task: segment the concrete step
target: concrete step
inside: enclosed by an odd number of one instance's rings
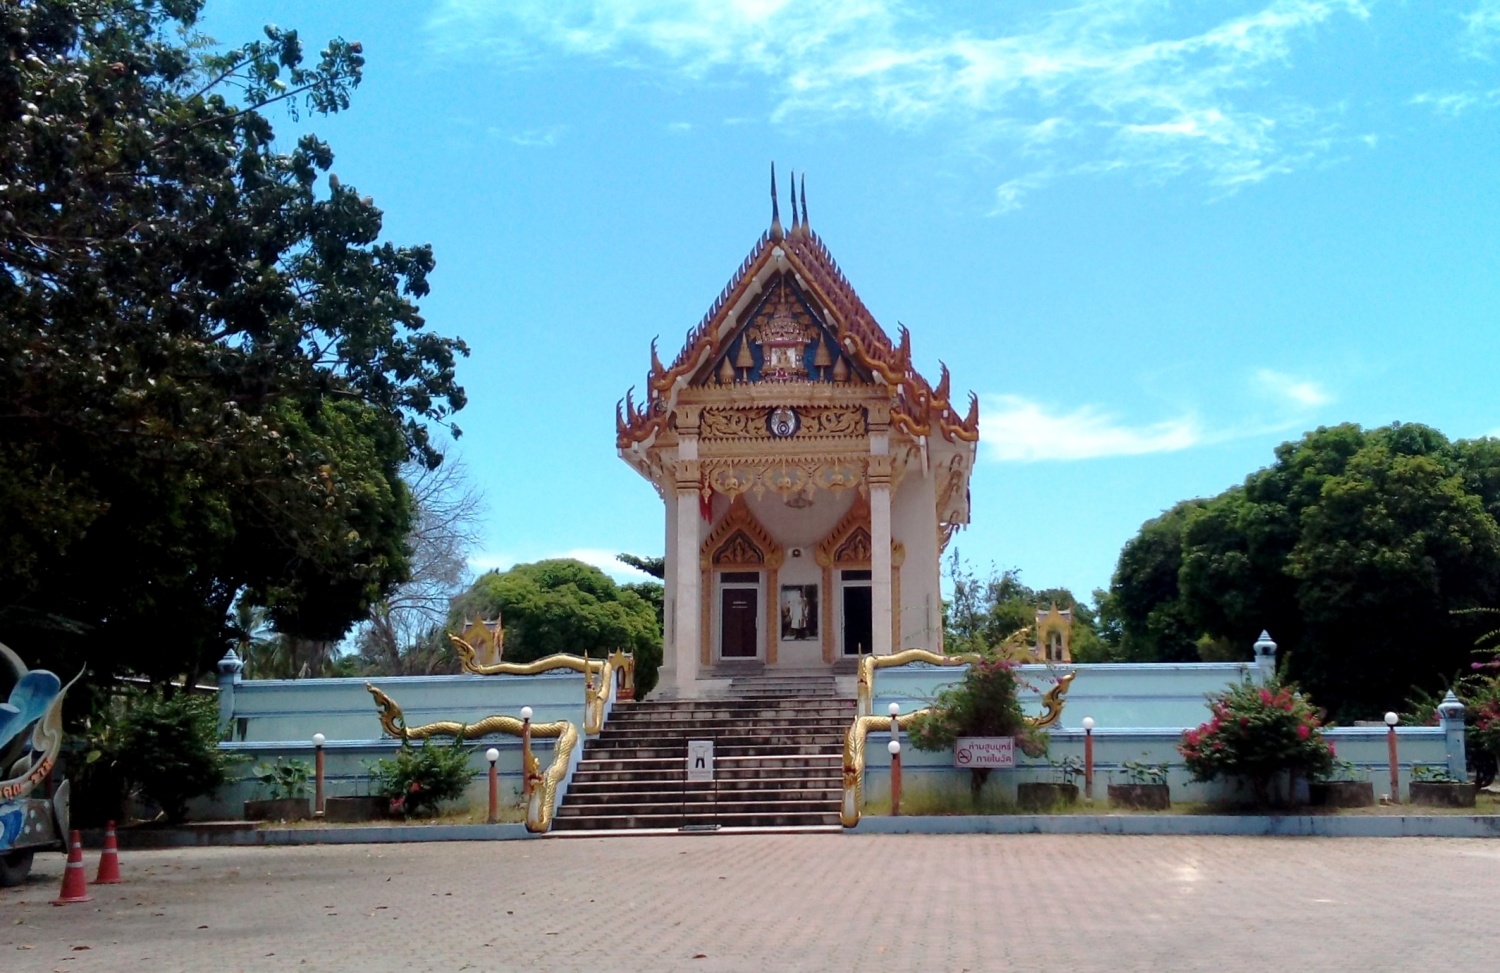
[[[601,735],[587,742],[555,825],[558,830],[597,831],[676,828],[690,823],[749,828],[825,827],[837,824],[842,790],[842,745],[857,708],[854,700],[834,696],[832,678],[763,676],[735,678],[732,692],[723,698],[640,703],[616,707]],[[697,738],[715,741],[715,782],[685,782],[686,742]]]
[[[716,792],[722,801],[741,796],[752,799],[761,794],[793,794],[818,795],[837,800],[841,790],[842,779],[836,775],[822,777],[781,777],[722,779],[715,782],[678,782],[671,785],[656,778],[626,781],[573,781],[568,794],[582,800],[591,800],[601,795],[658,793],[681,798],[685,794],[689,800],[709,800]]]
[[[806,800],[788,799],[773,799],[753,801],[698,801],[686,803],[669,799],[657,800],[637,800],[632,795],[631,799],[569,804],[558,811],[558,818],[615,815],[639,816],[644,815],[696,814],[772,815],[814,813],[838,813],[838,802],[825,799]]]
[[[766,742],[734,744],[716,743],[714,750],[715,762],[720,763],[726,760],[744,757],[791,757],[824,755],[828,752],[828,744],[812,743],[803,744]],[[674,741],[665,745],[654,746],[600,747],[591,752],[586,750],[582,759],[592,761],[605,761],[621,759],[676,759],[680,761],[685,758],[685,751],[682,745]]]
[[[734,727],[697,727],[692,729],[643,727],[605,733],[588,741],[585,750],[597,747],[618,748],[628,746],[676,746],[681,750],[689,740],[709,739],[722,747],[776,743],[791,745],[817,744],[821,745],[842,744],[847,732],[844,728],[833,727],[774,729],[757,731]]]
[[[773,828],[827,826],[837,826],[840,822],[838,811],[822,813],[815,812],[774,814],[740,813],[701,814],[683,814],[680,810],[674,814],[602,815],[559,817],[554,820],[556,830],[676,830],[684,826],[718,825],[727,828]]]

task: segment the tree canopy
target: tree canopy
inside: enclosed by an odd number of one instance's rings
[[[1215,642],[1236,646],[1246,659],[1260,630],[1269,630],[1282,649],[1287,674],[1339,717],[1369,717],[1401,706],[1414,686],[1431,691],[1469,666],[1474,623],[1452,611],[1496,602],[1500,588],[1500,440],[1451,441],[1426,425],[1400,424],[1368,430],[1346,424],[1317,430],[1277,448],[1275,463],[1212,499],[1184,501],[1149,523],[1124,548],[1111,586],[1106,613],[1119,619],[1121,655],[1138,660],[1196,659]]]
[[[427,425],[446,422],[465,402],[453,370],[464,344],[429,331],[417,307],[434,264],[430,248],[381,242],[381,210],[333,175],[331,147],[309,134],[280,149],[266,108],[326,115],[347,108],[364,66],[361,45],[334,39],[309,64],[297,32],[268,26],[264,38],[224,51],[191,32],[202,0],[39,0],[0,5],[0,389],[0,639],[55,667],[126,668],[158,677],[199,670],[233,642],[228,610],[241,595],[267,608],[278,631],[313,639],[338,638],[384,593],[407,576],[411,501],[399,470],[409,458],[436,465]]]
[[[616,649],[634,653],[636,692],[642,696],[655,687],[662,658],[662,634],[654,606],[628,587],[619,586],[598,568],[573,559],[555,559],[519,565],[506,572],[490,572],[478,578],[469,591],[456,600],[449,627],[458,630],[464,618],[501,618],[504,626],[504,661],[525,663],[558,652],[599,659]]]

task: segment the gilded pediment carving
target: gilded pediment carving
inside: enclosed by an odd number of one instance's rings
[[[784,407],[744,407],[704,408],[701,418],[700,434],[706,438],[757,440],[815,437],[864,437],[866,430],[864,410],[859,407]],[[779,413],[792,412],[791,426],[778,426]]]
[[[783,558],[782,548],[752,513],[743,495],[734,497],[727,513],[709,534],[700,547],[701,567],[747,566],[776,568],[781,565]]]

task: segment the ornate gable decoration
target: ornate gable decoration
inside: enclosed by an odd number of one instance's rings
[[[836,564],[869,563],[871,559],[870,520],[871,515],[868,499],[863,493],[858,493],[849,510],[833,529],[818,545],[815,556],[817,562],[820,566],[829,567]]]
[[[950,377],[945,365],[935,387],[918,373],[912,363],[909,332],[901,327],[899,342],[892,342],[860,299],[827,248],[807,222],[804,191],[799,214],[794,195],[792,230],[784,231],[778,215],[774,173],[772,177],[773,221],[700,323],[689,332],[684,347],[669,367],[660,360],[654,342],[643,402],[637,404],[632,388],[617,405],[617,447],[623,450],[652,440],[667,427],[683,380],[726,385],[742,381],[840,380],[834,373],[847,358],[850,375],[876,376],[892,391],[891,425],[915,438],[940,435],[951,442],[974,443],[978,438],[978,399],[971,392],[967,413],[960,414],[950,399]],[[752,301],[757,309],[746,322],[743,317]],[[822,332],[815,337],[806,335],[809,325]],[[773,356],[771,371],[765,371],[767,353]],[[797,349],[801,347],[801,374],[798,370]],[[734,325],[737,314],[746,327]],[[807,319],[798,317],[799,304]]]
[[[869,382],[868,373],[851,364],[849,357],[840,351],[837,341],[786,272],[782,273],[765,289],[756,305],[742,318],[743,324],[718,344],[722,350],[717,360],[701,368],[692,384],[725,386],[748,382]]]
[[[735,497],[723,519],[710,533],[700,548],[700,562],[703,569],[741,566],[760,568],[779,568],[783,559],[783,549],[753,515],[743,495]]]

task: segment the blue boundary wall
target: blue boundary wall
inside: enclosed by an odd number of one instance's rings
[[[1192,782],[1176,748],[1184,731],[1210,719],[1206,698],[1242,681],[1262,682],[1275,657],[1268,664],[1231,663],[1026,665],[1019,667],[1022,709],[1029,713],[1040,712],[1042,695],[1067,673],[1074,674],[1059,720],[1049,728],[1049,750],[1046,758],[1032,759],[1018,753],[1016,770],[994,770],[984,788],[998,800],[1015,801],[1017,783],[1061,780],[1049,762],[1084,755],[1083,718],[1094,719],[1095,796],[1102,801],[1108,785],[1128,783],[1123,764],[1128,761],[1171,765],[1168,776],[1174,801],[1206,802],[1241,798],[1230,782]],[[893,702],[903,714],[929,705],[942,689],[961,680],[968,666],[940,667],[916,663],[877,670],[872,693],[872,715],[884,716]],[[1462,719],[1454,726],[1398,727],[1398,771],[1402,796],[1407,792],[1415,765],[1439,766],[1460,777],[1465,763]],[[961,807],[968,799],[969,773],[954,767],[952,752],[928,753],[916,750],[902,735],[903,797],[935,792]],[[1371,781],[1377,796],[1390,794],[1387,728],[1356,726],[1324,729],[1339,758],[1357,765],[1355,779]],[[865,802],[890,800],[889,732],[881,731],[867,736],[864,787]]]
[[[494,714],[520,718],[521,707],[532,706],[534,724],[566,720],[575,726],[580,736],[557,796],[560,803],[584,748],[585,679],[582,673],[563,669],[526,676],[445,675],[341,679],[243,680],[233,671],[220,674],[220,719],[228,738],[219,748],[243,758],[231,773],[234,780],[211,799],[199,799],[191,808],[197,818],[238,818],[244,801],[266,796],[263,786],[248,777],[257,766],[274,762],[277,758],[314,759],[313,733],[325,735],[325,796],[364,796],[374,792],[369,769],[376,760],[393,756],[401,741],[385,736],[367,682],[381,689],[401,707],[408,727],[441,721],[476,722]],[[466,742],[474,775],[465,798],[471,806],[482,807],[487,803],[487,748],[498,749],[502,803],[519,804],[522,782],[522,746],[519,736],[495,734]],[[533,750],[544,771],[550,764],[556,739],[533,738]],[[451,738],[436,738],[433,746],[449,745]],[[613,705],[613,696],[606,704],[606,718]]]

